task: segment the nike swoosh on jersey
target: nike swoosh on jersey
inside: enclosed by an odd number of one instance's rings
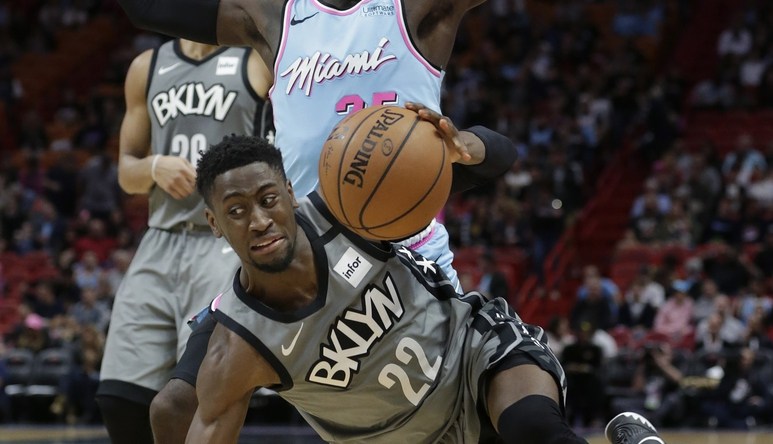
[[[181,62],[178,62],[171,65],[163,67],[158,68],[158,75],[163,75],[171,71],[177,67]]]
[[[301,326],[290,344],[288,348],[283,345],[281,347],[281,351],[284,356],[289,356],[292,352],[295,346],[304,325],[303,321],[301,325]]]
[[[316,13],[299,20],[294,16],[291,18],[290,25],[293,26],[302,23],[307,20],[317,15],[320,12],[316,12]]]
[[[227,247],[223,247],[221,251],[222,254],[229,254],[227,253],[233,252],[233,248],[230,246],[225,246]]]

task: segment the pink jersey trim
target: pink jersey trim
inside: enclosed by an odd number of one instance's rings
[[[434,226],[433,226],[429,234],[425,237],[419,241],[409,246],[410,249],[415,250],[419,248],[429,242],[432,238],[436,230]]]
[[[219,307],[223,294],[221,293],[212,301],[210,307],[212,311],[215,311]]]
[[[395,8],[398,15],[398,25],[405,44],[409,50],[419,62],[423,64],[428,71],[438,78],[441,77],[441,72],[425,59],[414,46],[408,34],[406,27],[406,23],[403,12],[401,0],[394,0]]]
[[[287,43],[291,18],[291,10],[296,0],[289,0],[286,5],[283,18],[284,22],[282,28],[282,32],[280,40],[280,45],[274,62],[273,71],[274,79],[279,78],[278,71]],[[268,98],[272,97],[275,88],[276,82],[273,82],[268,92]]]

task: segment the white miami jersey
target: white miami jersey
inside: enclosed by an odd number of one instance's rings
[[[314,0],[288,0],[284,11],[281,41],[274,67],[274,84],[270,92],[276,132],[275,144],[282,151],[287,174],[293,184],[296,195],[303,196],[315,189],[318,183],[318,160],[324,142],[337,123],[348,114],[372,105],[392,104],[401,105],[408,101],[418,102],[440,112],[440,93],[443,71],[429,63],[414,46],[409,36],[401,0],[363,0],[347,10],[337,10]]]

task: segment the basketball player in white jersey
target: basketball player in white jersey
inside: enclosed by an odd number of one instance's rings
[[[120,136],[119,181],[124,191],[131,194],[149,194],[149,215],[148,226],[115,299],[101,370],[97,400],[113,443],[152,443],[149,409],[153,397],[167,383],[191,333],[186,321],[229,283],[228,277],[238,265],[238,259],[228,244],[213,237],[202,212],[205,205],[195,189],[195,165],[201,152],[231,133],[255,134],[261,131],[265,99],[271,76],[261,59],[251,48],[228,48],[175,39],[137,56],[130,66],[125,83],[126,110]]]

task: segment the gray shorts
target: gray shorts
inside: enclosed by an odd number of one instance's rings
[[[100,394],[115,395],[127,397],[123,390],[115,394],[115,382],[134,384],[156,393],[166,384],[177,361],[182,354],[191,331],[185,322],[219,294],[229,288],[239,263],[238,257],[224,240],[215,238],[211,232],[172,232],[150,228],[144,235],[133,260],[116,294],[100,377],[101,381],[111,381],[100,386]],[[147,394],[141,398],[137,402],[144,402]]]

